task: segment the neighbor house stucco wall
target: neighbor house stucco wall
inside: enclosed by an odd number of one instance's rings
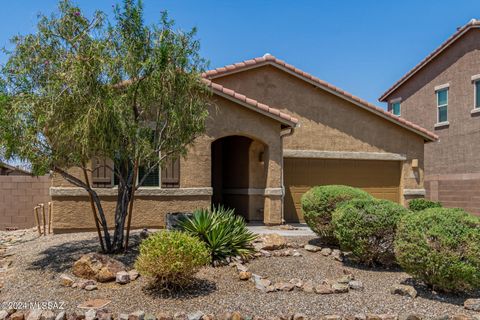
[[[418,135],[359,107],[348,101],[306,82],[271,65],[267,65],[236,73],[216,78],[213,81],[279,109],[298,118],[300,125],[292,136],[285,138],[284,145],[285,150],[308,150],[362,152],[392,153],[405,155],[406,160],[402,162],[402,189],[423,189],[423,166],[424,139]],[[413,169],[411,165],[413,159],[418,159],[418,168]],[[405,196],[406,200],[412,196]]]
[[[474,106],[474,84],[471,77],[480,74],[480,29],[474,27],[442,52],[387,97],[387,101],[401,99],[401,117],[414,122],[435,133],[439,136],[438,141],[425,145],[425,168],[427,195],[433,200],[439,200],[447,207],[462,207],[473,213],[480,214],[480,200],[474,196],[480,192],[480,163],[479,159],[480,149],[480,113],[472,113]],[[448,126],[436,127],[437,119],[437,105],[435,87],[448,84]]]

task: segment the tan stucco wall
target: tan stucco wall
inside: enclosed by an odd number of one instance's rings
[[[265,187],[270,188],[280,188],[281,160],[280,123],[257,113],[224,98],[215,96],[213,100],[215,107],[211,107],[206,125],[207,129],[205,134],[197,139],[190,147],[186,157],[180,160],[180,189],[189,188],[211,188],[211,143],[220,138],[232,135],[240,135],[248,137],[254,140],[251,146],[252,153],[258,155],[259,150],[265,149],[264,160],[265,164],[261,169],[257,167],[251,173],[249,188]],[[167,213],[182,212],[190,212],[197,208],[205,208],[210,206],[211,196],[184,196],[178,195],[169,197],[163,196],[153,196],[137,197],[135,204],[132,224],[133,228],[154,227],[161,227],[165,225],[165,217]],[[55,214],[53,224],[55,232],[65,232],[73,229],[82,230],[95,228],[88,197],[82,196],[69,197],[63,196],[53,197]],[[281,196],[252,196],[248,204],[253,218],[257,218],[264,207],[267,212],[265,218],[267,223],[281,223]],[[115,197],[103,197],[101,202],[112,224],[115,205]],[[53,180],[53,187],[73,187],[61,177],[55,176]],[[83,180],[83,174],[79,168],[73,168],[68,171]],[[267,169],[264,173],[263,167]]]
[[[267,65],[215,79],[213,81],[286,112],[298,118],[301,126],[295,129],[295,133],[290,137],[285,138],[284,149],[363,152],[381,152],[396,153],[405,155],[407,160],[403,162],[402,177],[402,187],[406,189],[423,189],[423,162],[424,140],[418,135],[369,112],[345,100],[316,87],[271,65]],[[419,168],[412,171],[411,164],[412,159],[419,159]]]
[[[208,207],[210,203],[210,196],[195,196],[173,197],[164,196],[146,197],[136,197],[134,208],[134,212],[132,218],[132,228],[137,229],[148,227],[149,228],[163,228],[165,225],[165,214],[168,212],[190,212],[195,209]],[[85,196],[76,196],[74,197],[53,197],[54,204],[53,209],[53,229],[54,233],[83,230],[94,230],[94,222],[90,205],[89,198]],[[114,226],[114,213],[116,202],[116,197],[102,197],[102,206],[105,212],[109,226]]]

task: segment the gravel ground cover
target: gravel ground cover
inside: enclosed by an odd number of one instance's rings
[[[293,278],[318,282],[325,279],[336,279],[341,277],[345,269],[353,273],[356,279],[363,282],[365,289],[344,294],[321,295],[299,291],[266,293],[256,290],[250,281],[240,281],[235,268],[229,267],[212,268],[207,266],[198,273],[198,282],[195,288],[182,293],[171,294],[157,292],[148,288],[148,280],[141,277],[135,281],[123,286],[114,283],[98,284],[98,290],[89,291],[59,286],[59,276],[62,272],[71,275],[70,267],[82,254],[98,250],[98,244],[94,233],[77,233],[43,237],[11,247],[14,252],[13,263],[5,274],[5,283],[1,292],[2,302],[42,302],[47,301],[64,302],[67,310],[77,311],[77,305],[91,299],[107,299],[112,301],[106,308],[118,312],[133,312],[137,310],[143,310],[147,312],[194,312],[199,310],[205,313],[219,314],[228,311],[239,311],[243,314],[266,316],[274,314],[291,314],[299,312],[312,316],[324,314],[354,315],[360,313],[416,313],[427,318],[432,318],[447,314],[451,315],[458,314],[472,315],[479,314],[463,309],[463,303],[467,296],[441,295],[416,285],[419,296],[414,299],[390,294],[390,288],[396,284],[405,283],[413,284],[406,273],[397,270],[378,270],[364,269],[336,261],[329,257],[299,249],[302,257],[264,257],[256,259],[247,264],[251,271],[273,281],[287,281]],[[133,249],[128,255],[115,257],[132,268],[139,241],[138,233],[133,233]],[[313,237],[295,237],[288,240],[302,244],[315,241]]]

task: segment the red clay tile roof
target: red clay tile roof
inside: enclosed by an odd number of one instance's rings
[[[248,60],[208,71],[202,74],[203,78],[213,79],[228,74],[242,71],[268,64],[275,66],[290,73],[323,89],[355,104],[371,112],[420,135],[427,140],[433,141],[438,139],[438,136],[424,128],[384,110],[333,85],[295,67],[269,54],[267,54],[262,57]]]
[[[409,71],[386,91],[382,95],[378,100],[384,102],[385,102],[390,94],[399,87],[412,76],[421,69],[432,60],[446,48],[457,40],[462,36],[469,30],[473,28],[480,28],[480,20],[471,19],[467,24],[460,28],[450,37],[412,69]]]
[[[261,103],[253,99],[249,98],[242,94],[236,92],[221,85],[204,78],[203,80],[208,86],[212,88],[215,93],[235,101],[240,104],[247,105],[249,108],[266,115],[279,121],[289,126],[294,127],[298,124],[298,119],[287,114],[277,109]]]

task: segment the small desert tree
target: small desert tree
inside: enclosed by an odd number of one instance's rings
[[[29,162],[37,175],[52,171],[60,175],[70,183],[87,191],[91,201],[93,214],[102,247],[107,252],[118,252],[128,246],[128,233],[136,189],[142,185],[144,179],[168,157],[178,157],[184,155],[189,144],[204,131],[204,123],[207,116],[208,91],[200,76],[206,63],[199,55],[199,44],[195,38],[195,30],[184,32],[174,30],[172,21],[163,12],[159,24],[148,26],[144,24],[142,2],[133,0],[124,0],[123,5],[114,7],[114,17],[111,22],[103,12],[96,12],[91,19],[82,14],[81,9],[66,0],[59,3],[58,13],[47,16],[40,15],[36,33],[12,38],[14,48],[8,52],[8,60],[1,70],[0,127],[0,149],[6,158],[17,158]],[[104,157],[113,160],[113,167],[109,166],[118,181],[118,189],[113,238],[110,234],[100,198],[88,179],[91,168],[89,161],[94,157]],[[146,172],[143,179],[137,178],[140,165]],[[71,167],[78,167],[81,174],[72,174]]]

